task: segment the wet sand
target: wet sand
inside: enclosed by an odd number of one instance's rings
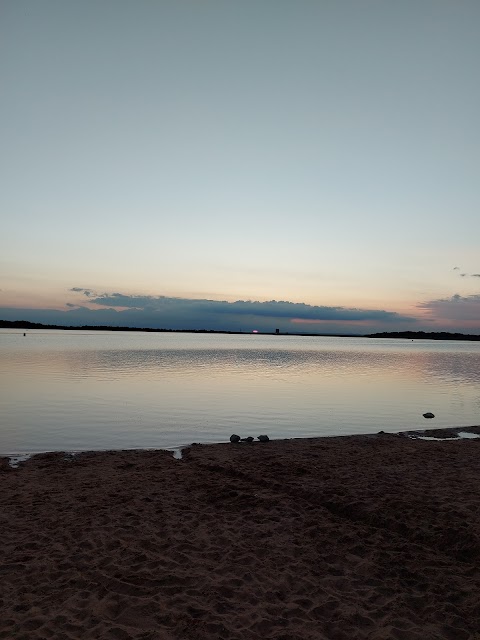
[[[274,441],[267,443],[191,446],[178,461],[165,451],[147,451],[37,455],[13,470],[3,458],[0,465],[0,638],[29,639],[196,640],[204,639],[261,640],[353,640],[357,639],[452,640],[480,640],[480,440],[429,441],[386,435]]]

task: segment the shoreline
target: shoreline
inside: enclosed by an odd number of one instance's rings
[[[410,341],[419,340],[454,341],[480,341],[480,334],[467,334],[456,332],[430,332],[418,331],[384,332],[370,334],[344,333],[300,333],[275,330],[268,331],[252,330],[245,331],[239,330],[217,329],[197,329],[136,327],[101,325],[51,325],[26,321],[8,321],[0,319],[0,329],[12,330],[12,333],[21,333],[25,331],[58,331],[119,332],[204,334],[213,335],[217,334],[236,335],[255,335],[264,336],[275,335],[297,337],[330,337],[353,338],[370,338],[402,340]]]
[[[464,433],[471,434],[471,438],[480,437],[480,425],[416,429],[394,432],[387,432],[381,431],[373,433],[351,434],[324,436],[298,436],[290,438],[272,438],[270,442],[311,441],[321,441],[325,439],[340,438],[369,438],[379,436],[396,436],[414,439],[439,440],[460,440]],[[73,450],[48,450],[30,453],[23,452],[0,454],[0,465],[4,459],[11,460],[9,464],[14,468],[36,456],[48,454],[62,454],[68,456],[74,456],[91,453],[109,453],[155,451],[164,451],[170,453],[174,459],[182,459],[182,451],[194,446],[210,446],[227,445],[232,444],[226,441],[217,442],[181,444],[177,446],[170,446],[165,448],[157,447],[118,449],[95,449]],[[249,443],[241,443],[236,446],[249,446]],[[258,440],[254,439],[254,444],[258,444]]]
[[[480,629],[480,569],[480,489],[478,485],[480,439],[456,438],[457,445],[394,434],[370,434],[235,444],[191,445],[179,461],[165,450],[86,452],[73,457],[61,452],[37,454],[14,470],[2,458],[0,504],[4,527],[0,557],[3,593],[0,602],[0,637],[141,640],[333,640],[448,640],[478,640]]]

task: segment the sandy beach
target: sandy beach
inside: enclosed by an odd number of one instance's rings
[[[0,638],[23,639],[201,640],[205,639],[348,640],[475,640],[480,640],[480,439],[431,441],[386,434],[380,435],[191,446],[179,461],[166,451],[141,451],[86,453],[75,456],[58,453],[36,455],[14,470],[1,458]]]

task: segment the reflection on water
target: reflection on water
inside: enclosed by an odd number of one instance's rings
[[[478,385],[480,381],[479,357],[478,353],[438,353],[434,354],[428,354],[425,356],[424,369],[426,377],[434,377],[449,384],[465,384]]]
[[[477,424],[480,412],[480,343],[422,342],[344,338],[302,338],[290,336],[231,336],[225,335],[62,332],[28,332],[27,337],[11,331],[0,331],[0,383],[2,390],[0,426],[0,452],[145,447],[171,447],[194,442],[226,441],[232,432],[254,436],[265,431],[273,437],[313,436],[411,429],[426,427],[422,414],[429,410],[436,414],[435,427]]]

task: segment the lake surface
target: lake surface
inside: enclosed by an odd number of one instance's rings
[[[341,435],[480,424],[480,342],[417,341],[355,338],[201,334],[71,331],[34,331],[0,330],[0,454],[17,454],[59,450],[74,451],[99,449],[172,448],[196,442],[206,443],[227,441],[233,432],[243,436],[266,433],[272,438]],[[425,420],[421,415],[429,410],[435,414],[435,420]]]

